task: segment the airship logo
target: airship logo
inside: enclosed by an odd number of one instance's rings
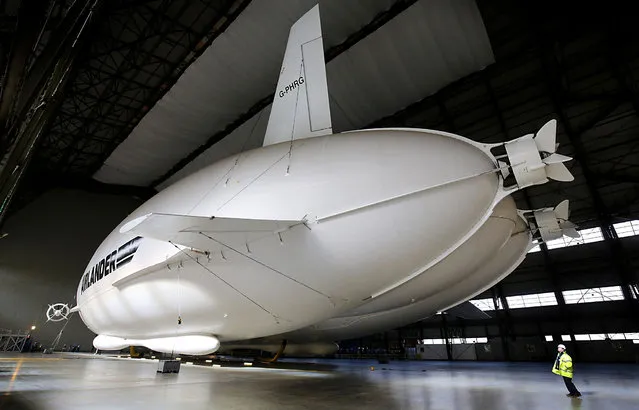
[[[82,279],[81,294],[94,284],[103,278],[131,261],[138,248],[141,237],[136,237],[112,252],[93,266],[91,270],[85,273]]]

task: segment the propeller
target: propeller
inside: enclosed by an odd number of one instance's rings
[[[559,145],[556,141],[557,121],[553,119],[543,125],[535,135],[529,134],[508,142],[504,144],[512,172],[520,189],[533,185],[545,184],[550,179],[565,182],[573,181],[574,177],[563,163],[573,159],[557,152]],[[502,175],[507,176],[502,170]]]
[[[555,208],[544,208],[536,210],[532,210],[520,211],[524,215],[528,214],[531,217],[527,218],[532,232],[538,234],[544,242],[546,242],[563,237],[564,235],[575,239],[580,238],[580,234],[576,229],[577,226],[569,220],[570,213],[568,200],[564,200],[558,204]]]
[[[569,200],[564,200],[557,205],[553,210],[554,213],[557,219],[558,224],[563,234],[570,237],[575,239],[580,238],[580,234],[576,229],[577,225],[570,221],[569,220],[570,213],[569,206]]]
[[[534,137],[534,141],[542,158],[542,162],[547,166],[545,167],[547,178],[564,182],[574,181],[574,177],[563,163],[572,160],[572,158],[564,155],[559,154],[556,152],[559,146],[556,142],[557,121],[553,119],[544,124]]]

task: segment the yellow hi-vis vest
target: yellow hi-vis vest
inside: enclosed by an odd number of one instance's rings
[[[565,351],[559,359],[559,363],[557,366],[557,359],[553,364],[552,373],[565,377],[572,378],[573,376],[573,366],[572,359]]]

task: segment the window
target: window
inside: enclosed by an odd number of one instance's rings
[[[424,339],[423,341],[422,339],[422,344],[429,345],[434,345],[445,344],[445,343],[444,339]]]
[[[466,344],[483,343],[487,343],[488,341],[487,337],[478,337],[476,338],[453,338],[449,339],[449,344]],[[428,345],[441,345],[446,344],[445,339],[424,339],[421,344]]]
[[[611,334],[578,334],[574,335],[576,341],[602,341],[608,338],[611,340],[631,340],[635,341],[639,340],[639,333],[613,333]]]
[[[600,227],[591,228],[579,230],[581,237],[582,243],[590,243],[599,242],[604,240],[603,234]]]
[[[578,304],[585,303],[602,302],[620,300],[624,299],[623,293],[620,286],[611,286],[607,287],[584,289],[562,291],[566,304]]]
[[[474,306],[483,311],[490,311],[495,310],[495,308],[494,303],[492,298],[488,298],[486,299],[482,299],[472,300],[470,301]]]
[[[546,242],[546,245],[549,250],[596,242],[599,242],[604,240],[603,234],[600,227],[596,227],[579,230],[580,238],[571,238],[567,236]],[[639,235],[639,219],[630,221],[613,224],[613,226],[619,238],[635,236]],[[527,252],[529,253],[533,253],[541,251],[539,244],[537,244]]]
[[[639,219],[631,221],[613,224],[613,228],[615,229],[616,233],[619,238],[634,236],[639,235]]]
[[[590,340],[605,340],[606,336],[603,334],[590,334]]]
[[[547,335],[546,334],[545,339],[548,342],[552,342],[553,340],[553,336],[551,335]]]
[[[546,245],[549,250],[554,249],[596,242],[603,241],[603,235],[600,227],[594,227],[596,228],[591,228],[579,230],[580,238],[571,238],[566,236],[553,240],[547,242]]]
[[[510,296],[506,297],[508,305],[511,309],[524,308],[558,305],[555,295],[553,292],[534,294],[515,296]]]

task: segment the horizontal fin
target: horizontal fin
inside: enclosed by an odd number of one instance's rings
[[[248,243],[256,239],[286,231],[297,225],[305,224],[305,221],[244,219],[240,218],[223,218],[157,213],[151,213],[135,219],[127,223],[120,229],[120,233],[132,233],[145,238],[151,238],[202,251],[209,251],[213,248],[218,249],[219,245],[232,241],[237,241],[238,235],[242,237],[242,241]],[[212,241],[204,235],[214,236],[218,244]]]
[[[122,287],[132,282],[137,280],[142,277],[161,271],[166,268],[170,264],[182,261],[186,257],[180,253],[178,253],[163,261],[158,263],[137,271],[114,281],[112,285],[115,287]]]

